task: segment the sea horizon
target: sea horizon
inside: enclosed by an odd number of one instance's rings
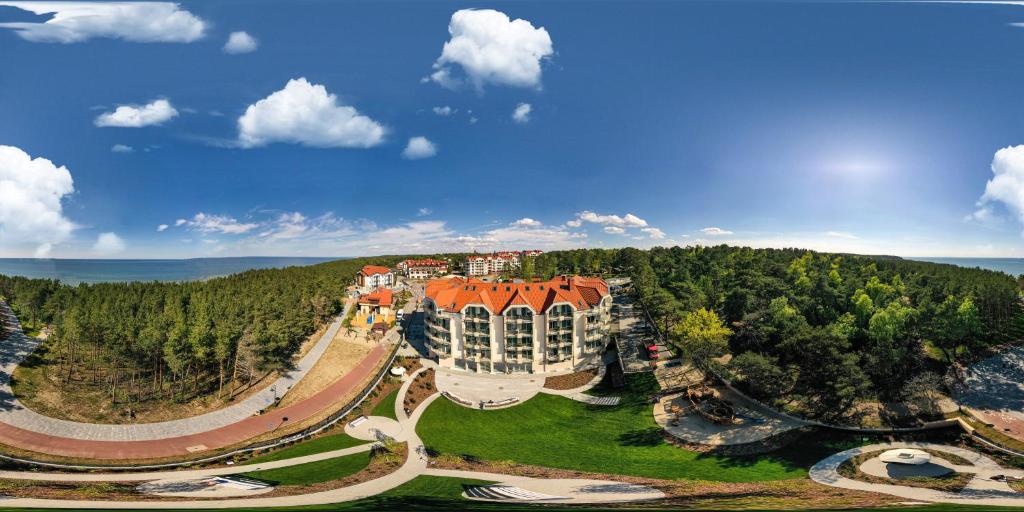
[[[0,275],[16,276],[41,279],[56,279],[66,284],[117,282],[147,282],[151,281],[172,282],[197,281],[221,277],[250,270],[310,265],[348,258],[338,257],[226,256],[176,259],[172,258],[151,259],[141,258],[122,259],[56,258],[0,258]]]
[[[226,256],[222,257],[170,258],[0,258],[0,275],[59,280],[63,283],[73,285],[88,283],[148,281],[177,282],[204,280],[257,269],[278,268],[309,265],[350,258],[346,256],[329,257],[281,256]],[[1024,275],[1024,258],[970,257],[915,257],[901,257],[902,259],[954,265],[967,268],[978,268],[1006,273],[1013,276]]]

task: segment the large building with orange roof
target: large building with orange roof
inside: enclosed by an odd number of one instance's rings
[[[604,348],[609,342],[612,298],[607,283],[603,279],[574,276],[561,276],[544,282],[486,282],[477,279],[456,277],[429,281],[424,302],[427,344],[441,366],[476,372],[501,373],[545,373],[567,371],[598,364]]]

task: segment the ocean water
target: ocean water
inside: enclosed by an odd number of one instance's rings
[[[1024,258],[971,258],[949,257],[933,257],[931,258],[919,257],[907,258],[912,260],[951,264],[963,267],[972,268],[979,268],[1003,272],[1014,276],[1018,276],[1024,273]]]
[[[76,285],[80,283],[143,281],[181,281],[202,280],[242,272],[246,270],[310,265],[342,258],[282,257],[233,257],[229,258],[211,258],[156,260],[62,259],[0,258],[0,274],[36,278],[58,279],[67,284]]]

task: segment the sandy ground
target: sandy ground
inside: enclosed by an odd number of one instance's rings
[[[48,374],[46,367],[27,368],[19,366],[14,373],[15,383],[19,378],[34,381],[39,387],[30,399],[18,392],[18,385],[14,386],[16,395],[28,406],[39,413],[56,418],[89,423],[97,422],[119,424],[160,422],[200,415],[226,407],[243,400],[272,384],[280,376],[275,372],[266,374],[249,386],[237,388],[230,400],[218,399],[212,394],[197,398],[186,403],[174,403],[169,400],[145,402],[134,406],[134,418],[128,417],[124,404],[115,411],[105,390],[89,387],[72,391],[60,380]],[[328,323],[316,331],[303,343],[294,359],[299,360],[310,351],[329,326]],[[368,349],[355,358],[356,362],[366,353]],[[226,386],[225,394],[231,390]]]
[[[341,328],[321,358],[305,377],[283,396],[279,406],[284,407],[303,400],[317,393],[326,387],[353,368],[357,363],[365,357],[376,343],[367,341],[358,334],[354,336],[348,336],[345,328]]]

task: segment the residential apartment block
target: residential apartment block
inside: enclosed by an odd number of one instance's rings
[[[399,270],[406,276],[412,279],[427,279],[443,275],[448,273],[448,262],[444,260],[426,259],[409,259],[401,261],[398,265]]]
[[[357,286],[365,290],[381,287],[392,287],[395,283],[395,275],[388,267],[373,265],[366,265],[356,274],[356,280]]]
[[[497,274],[506,271],[512,271],[521,267],[521,259],[525,257],[535,257],[543,253],[539,250],[529,250],[518,252],[513,251],[507,252],[498,252],[486,255],[472,255],[467,257],[464,263],[464,270],[467,276],[479,276],[493,274]]]
[[[548,281],[515,283],[489,283],[477,279],[453,278],[434,280],[428,283],[424,303],[426,344],[441,366],[477,372],[504,373],[541,373],[571,370],[599,364],[603,349],[609,342],[612,298],[607,284],[602,279],[573,276],[561,276]]]

